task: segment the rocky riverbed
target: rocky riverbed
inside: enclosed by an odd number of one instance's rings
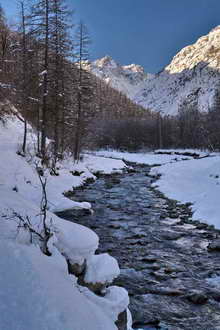
[[[207,224],[191,220],[192,213],[189,204],[183,205],[175,201],[167,199],[159,192],[151,188],[151,182],[156,179],[149,176],[149,166],[134,165],[135,172],[111,176],[100,177],[96,182],[85,187],[76,189],[73,196],[73,200],[92,202],[94,214],[87,214],[74,211],[60,214],[63,218],[80,223],[94,230],[100,236],[100,247],[99,252],[107,252],[118,259],[121,270],[121,274],[115,284],[124,286],[128,291],[130,296],[130,308],[133,318],[135,328],[173,330],[185,329],[192,330],[209,330],[220,329],[220,276],[220,240],[219,242],[220,232]]]

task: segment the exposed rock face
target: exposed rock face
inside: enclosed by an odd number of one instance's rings
[[[168,66],[162,72],[158,74],[146,83],[144,88],[134,97],[134,101],[144,106],[163,113],[166,114],[176,114],[180,105],[186,100],[195,96],[198,102],[198,109],[201,111],[207,111],[212,107],[215,100],[216,91],[219,89],[220,67],[220,26],[218,26],[207,35],[200,38],[198,40],[195,44],[185,47],[176,55]]]
[[[198,39],[196,43],[192,45],[188,46],[184,48],[175,56],[170,64],[166,67],[166,71],[172,74],[175,73],[179,73],[185,70],[192,69],[202,62],[206,63],[210,67],[215,69],[220,67],[220,26],[215,27],[209,34]]]

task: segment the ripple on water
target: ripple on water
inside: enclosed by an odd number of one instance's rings
[[[200,289],[202,294],[207,287],[215,297],[220,281],[220,277],[206,280],[210,274],[219,275],[219,253],[215,252],[211,253],[207,252],[207,246],[212,239],[216,238],[216,233],[212,230],[205,227],[195,228],[194,223],[189,224],[192,214],[188,207],[166,199],[152,190],[150,180],[146,176],[146,168],[142,168],[131,176],[124,174],[118,176],[120,182],[115,184],[111,177],[98,179],[95,183],[88,186],[83,190],[76,190],[72,199],[80,201],[90,200],[95,211],[94,215],[74,216],[66,216],[66,220],[73,220],[94,229],[100,238],[100,245],[99,252],[107,252],[116,257],[122,269],[120,277],[116,281],[116,285],[124,286],[130,294],[130,309],[137,329],[148,330],[180,330],[209,330],[220,329],[219,308],[219,301],[214,301],[210,295],[206,305],[194,305],[186,299],[186,294],[193,289]],[[181,294],[173,296],[174,291]],[[65,214],[61,216],[65,218]]]

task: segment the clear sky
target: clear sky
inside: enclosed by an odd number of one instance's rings
[[[214,27],[220,24],[220,0],[67,0],[71,8],[75,9],[75,21],[77,22],[80,18],[87,24],[91,34],[93,43],[91,50],[91,57],[94,59],[109,55],[121,64],[126,64],[135,63],[144,66],[146,71],[154,73],[159,71],[166,65],[167,65],[175,54],[186,45],[194,43],[200,36],[206,34]],[[8,15],[13,19],[15,15],[16,4],[16,0],[0,0]]]

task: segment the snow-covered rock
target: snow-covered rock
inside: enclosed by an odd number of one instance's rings
[[[55,226],[54,232],[55,230],[56,240],[54,244],[63,256],[72,263],[75,263],[81,265],[83,264],[84,260],[90,258],[95,252],[98,247],[99,240],[97,235],[91,230],[85,227],[75,223],[70,222],[57,218],[56,217],[54,228]]]
[[[117,262],[115,258],[111,257],[109,254],[105,253],[106,254],[95,255],[91,256],[87,261],[86,271],[85,273],[84,282],[94,284],[99,283],[104,284],[108,284],[112,283],[113,280],[120,275],[120,270]]]
[[[82,288],[80,292],[83,292],[87,298],[96,304],[102,309],[110,311],[109,312],[109,317],[115,321],[117,321],[118,317],[118,315],[127,309],[129,302],[128,292],[124,289],[125,288],[114,286],[112,286],[108,288],[105,296],[103,297],[95,295],[92,292],[86,288]]]
[[[44,256],[38,247],[21,245],[9,240],[0,240],[0,265],[1,269],[0,276],[0,329],[9,330],[41,330],[45,329],[52,330],[61,330],[59,329],[71,330],[75,329],[80,330],[118,330],[114,324],[115,314],[115,307],[112,305],[112,312],[109,312],[110,304],[100,307],[93,298],[88,299],[84,294],[80,292],[70,276],[68,275],[65,261],[60,254],[55,254],[50,257]]]

